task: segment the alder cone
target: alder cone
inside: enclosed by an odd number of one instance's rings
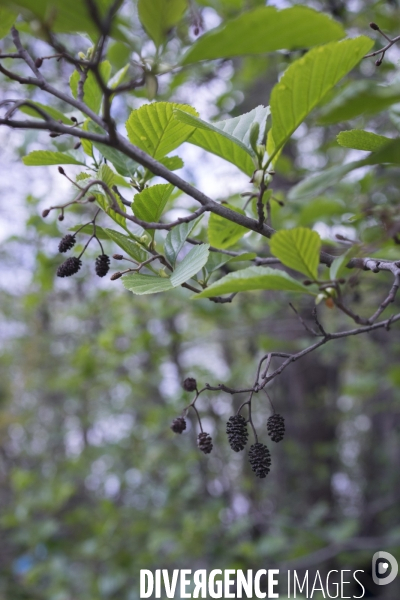
[[[76,240],[75,236],[71,235],[72,234],[67,234],[60,240],[58,248],[60,253],[64,253],[70,250],[75,244]]]
[[[110,265],[110,259],[107,255],[103,254],[96,258],[95,269],[96,273],[99,277],[103,277],[108,273]]]
[[[191,392],[196,390],[197,388],[197,383],[196,379],[189,377],[190,378],[186,378],[183,382],[183,387],[185,391]]]
[[[82,266],[82,262],[79,258],[75,257],[70,257],[63,263],[58,267],[57,272],[57,277],[68,277],[73,275],[77,273]]]
[[[198,448],[205,454],[210,454],[213,448],[212,440],[211,436],[207,433],[206,432],[201,432],[198,436],[198,441],[197,439]]]
[[[182,417],[176,417],[172,422],[171,426],[171,430],[175,433],[180,434],[185,430],[186,430],[186,422],[184,418]]]
[[[285,432],[285,428],[284,417],[279,414],[275,414],[268,418],[267,425],[268,435],[271,437],[272,441],[277,442],[281,441],[283,439]]]
[[[231,416],[228,421],[226,427],[226,431],[231,449],[237,452],[243,450],[247,442],[248,438],[248,433],[246,421],[243,416],[239,414],[240,415]]]
[[[249,461],[252,469],[256,476],[260,478],[265,478],[270,470],[271,462],[271,458],[270,453],[268,449],[264,444],[257,442],[250,447],[249,454]]]

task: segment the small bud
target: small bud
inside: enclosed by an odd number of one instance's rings
[[[75,123],[77,123],[77,121],[76,117],[72,116],[71,118],[70,116],[70,120]]]
[[[258,154],[258,150],[257,146],[260,130],[260,126],[258,122],[253,122],[250,129],[250,134],[249,138],[250,144],[255,153]]]
[[[147,96],[149,100],[153,100],[156,96],[158,91],[158,80],[156,76],[152,73],[146,73],[145,76],[145,83],[147,94]]]
[[[124,256],[123,258],[123,255],[119,254],[114,254],[113,257],[116,260],[123,260]]]
[[[49,137],[54,138],[56,138],[60,136],[61,134],[53,132],[49,134]]]
[[[346,283],[346,279],[345,278],[341,278],[337,281],[341,284],[345,284]]]
[[[263,181],[264,175],[264,171],[261,169],[259,169],[254,172],[250,182],[254,183],[256,186],[260,186],[262,181]]]
[[[307,286],[312,285],[313,282],[310,280],[304,280],[303,283],[303,285]]]
[[[194,32],[193,32],[195,36],[198,36],[200,32],[200,29],[197,25],[194,29]]]
[[[74,150],[76,150],[80,148],[81,144],[81,143],[79,140],[74,146]]]
[[[50,211],[49,209],[44,209],[42,212],[42,217],[45,218],[49,215]]]
[[[59,222],[60,221],[63,221],[64,219],[64,215],[62,214],[61,213],[58,217]]]
[[[195,379],[189,377],[184,380],[182,385],[185,391],[192,392],[196,390],[197,388],[197,383]]]
[[[379,31],[379,27],[375,22],[371,22],[369,25],[371,29],[376,30],[374,31]]]
[[[122,275],[122,273],[121,272],[117,272],[113,274],[110,278],[110,280],[115,280],[119,279]]]
[[[93,195],[92,195],[87,198],[88,202],[94,202],[96,201],[96,197]]]
[[[334,300],[333,302],[332,298],[327,298],[325,301],[325,305],[329,308],[331,309],[334,308],[335,304],[334,306]]]
[[[383,58],[379,59],[376,61],[375,60],[375,64],[378,68],[382,63],[382,59]]]
[[[35,67],[39,69],[42,65],[43,63],[43,59],[39,57],[35,61]]]
[[[64,169],[60,166],[58,167],[58,171],[61,175],[65,175],[65,173]]]

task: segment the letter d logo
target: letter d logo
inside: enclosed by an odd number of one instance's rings
[[[386,585],[392,582],[396,577],[398,573],[398,564],[394,556],[387,552],[381,551],[375,553],[372,560],[372,575],[374,583],[378,585]]]

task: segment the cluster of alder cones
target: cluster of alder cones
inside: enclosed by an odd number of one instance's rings
[[[244,450],[248,440],[248,433],[247,424],[248,422],[240,413],[230,417],[226,425],[226,431],[230,447],[236,452]],[[271,455],[269,450],[266,445],[257,441],[249,448],[249,460],[252,470],[258,478],[265,478],[270,471],[271,463]],[[267,420],[267,431],[272,441],[277,442],[281,441],[284,437],[285,429],[284,418],[279,414],[275,413]],[[203,453],[208,454],[212,451],[213,446],[211,436],[202,430],[198,435],[197,442],[199,448]],[[181,434],[187,427],[185,418],[182,415],[173,420],[171,427],[172,431],[176,433]],[[197,391],[196,381],[192,378],[189,378],[184,381],[183,386],[186,391]]]
[[[68,277],[77,273],[80,269],[82,265],[81,257],[83,253],[83,251],[79,257],[69,257],[57,268],[57,277]],[[103,253],[96,258],[95,267],[96,274],[100,277],[104,277],[108,273],[110,266],[110,259],[107,255]],[[76,242],[76,235],[66,234],[60,241],[58,249],[60,253],[65,253],[72,249]]]

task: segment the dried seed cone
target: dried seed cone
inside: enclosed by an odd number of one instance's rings
[[[67,234],[60,240],[59,245],[59,251],[60,253],[64,253],[70,250],[75,244],[76,240],[75,236],[71,235],[72,234]]]
[[[268,418],[267,425],[268,435],[271,437],[272,441],[277,442],[281,441],[283,438],[285,433],[285,429],[284,418],[279,414],[275,414]]]
[[[211,436],[207,433],[206,432],[202,432],[198,434],[198,439],[197,441],[198,447],[204,454],[208,454],[211,453],[213,447],[212,440]]]
[[[57,277],[68,277],[73,275],[77,273],[81,267],[82,262],[79,258],[75,257],[70,257],[63,263],[58,267],[57,272]]]
[[[195,379],[189,377],[184,380],[182,385],[183,385],[184,390],[190,392],[195,391],[197,388],[197,383]]]
[[[99,277],[103,277],[108,273],[110,265],[110,259],[107,255],[103,254],[96,258],[96,264],[95,269],[96,273]]]
[[[253,471],[257,477],[262,478],[266,477],[270,470],[271,462],[271,458],[270,453],[268,449],[264,444],[257,442],[250,447],[249,454],[249,461]]]
[[[171,429],[174,433],[181,434],[186,428],[186,422],[184,418],[182,417],[178,417],[173,420],[171,425]]]
[[[243,416],[239,414],[240,415],[231,416],[228,421],[226,427],[226,431],[231,449],[237,452],[243,450],[247,442],[248,438],[248,433],[246,421]]]

